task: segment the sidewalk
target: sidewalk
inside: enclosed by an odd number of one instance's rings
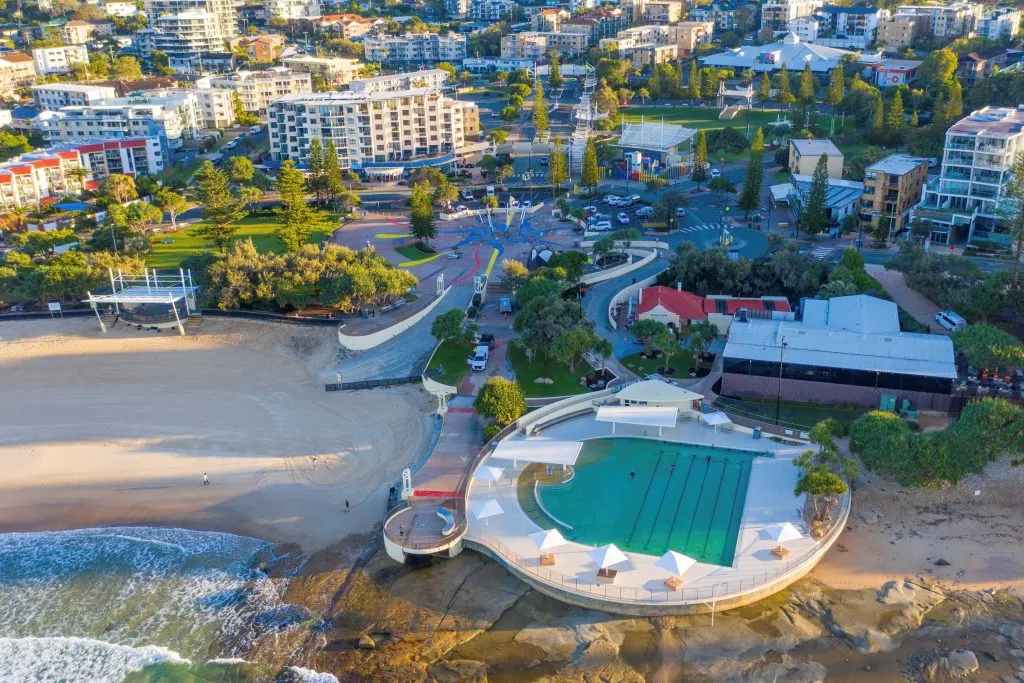
[[[902,272],[891,270],[886,270],[884,266],[876,264],[869,264],[864,267],[868,274],[878,280],[890,295],[895,303],[905,310],[919,322],[930,327],[930,331],[942,334],[949,334],[946,330],[934,322],[934,316],[941,309],[938,305],[907,285]]]

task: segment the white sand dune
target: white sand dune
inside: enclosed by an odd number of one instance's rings
[[[184,338],[169,332],[157,334],[119,326],[104,336],[93,318],[9,323],[0,324],[0,491],[0,531],[63,529],[112,524],[157,524],[235,532],[275,541],[299,542],[307,552],[321,548],[351,533],[367,531],[382,518],[388,486],[427,446],[432,399],[417,388],[327,393],[318,374],[336,358],[337,338],[334,328],[295,327],[253,322],[206,319],[200,332]],[[353,505],[350,514],[344,511],[345,498]],[[206,472],[212,485],[201,485]]]

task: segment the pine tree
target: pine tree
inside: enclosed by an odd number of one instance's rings
[[[691,171],[691,177],[697,184],[699,190],[700,184],[708,179],[708,154],[705,130],[701,129],[698,134],[694,156],[693,167]]]
[[[886,129],[891,132],[896,133],[900,132],[903,128],[905,124],[904,117],[904,110],[901,91],[897,88],[890,102],[888,114],[886,118],[885,125]]]
[[[780,103],[788,105],[794,103],[795,99],[790,90],[788,71],[784,63],[776,77],[776,85],[778,92],[777,98]]]
[[[326,188],[324,163],[325,161],[324,149],[319,137],[313,137],[310,142],[308,154],[309,166],[308,187],[315,195],[317,204],[320,205]]]
[[[226,174],[213,166],[209,161],[205,161],[194,177],[197,197],[205,220],[190,231],[195,235],[213,242],[221,252],[225,251],[237,228],[234,224],[246,215],[243,201],[233,195],[230,191]]]
[[[428,244],[430,239],[437,237],[437,230],[435,225],[430,192],[427,183],[417,183],[413,185],[410,201],[410,215],[411,233],[418,239]]]
[[[687,92],[689,98],[695,100],[700,99],[701,93],[701,83],[700,72],[696,60],[691,62]]]
[[[283,206],[277,210],[283,221],[275,233],[289,252],[296,252],[307,242],[310,235],[315,231],[323,229],[328,225],[325,213],[310,206],[306,198],[307,189],[303,174],[290,159],[282,163],[275,185]]]
[[[915,129],[919,127],[919,118],[917,110],[914,110],[912,113],[910,123],[910,127]]]
[[[330,202],[334,203],[344,190],[344,185],[336,148],[332,139],[328,141],[324,157],[323,169],[324,177],[324,190]]]
[[[872,132],[878,133],[884,129],[884,123],[883,104],[881,98],[876,98],[872,104],[871,127]]]
[[[945,122],[951,125],[961,117],[963,109],[962,88],[958,79],[952,78],[946,88],[948,92],[945,108]]]
[[[701,92],[704,99],[708,100],[716,98],[718,94],[720,78],[716,69],[712,68],[705,68],[702,73],[701,78]]]
[[[553,196],[557,197],[562,184],[568,180],[568,161],[566,153],[563,148],[561,137],[556,137],[549,161],[549,177],[553,190]]]
[[[549,82],[550,86],[554,91],[559,89],[564,85],[564,80],[561,75],[559,58],[557,50],[552,50],[549,60]]]
[[[758,128],[751,146],[746,177],[742,191],[736,207],[748,213],[759,208],[761,191],[764,176],[763,163],[764,141],[762,129]]]
[[[541,80],[536,80],[533,106],[533,123],[537,133],[539,134],[547,131],[549,127],[549,120],[545,95]]]
[[[587,188],[592,192],[596,190],[600,182],[600,172],[598,164],[596,145],[593,137],[589,137],[586,143],[583,156],[583,162],[581,180],[582,185]]]
[[[764,109],[764,103],[771,97],[771,88],[770,77],[766,71],[762,75],[759,81],[758,88],[758,98],[761,102],[762,110]]]
[[[828,183],[828,155],[822,154],[818,161],[813,174],[807,201],[800,219],[801,229],[809,235],[815,235],[819,233],[826,227],[828,220],[827,210],[825,205]]]
[[[816,80],[811,70],[809,62],[805,62],[805,66],[800,79],[799,92],[800,98],[804,103],[808,103],[814,100],[816,88]]]
[[[830,73],[830,80],[824,101],[835,109],[843,100],[845,96],[844,77],[842,67],[836,67]]]

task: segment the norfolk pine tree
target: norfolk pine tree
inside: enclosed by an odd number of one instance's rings
[[[761,77],[758,84],[758,98],[761,102],[762,112],[764,109],[764,103],[771,97],[771,88],[770,77],[766,71]]]
[[[805,66],[800,78],[799,91],[800,98],[804,103],[808,103],[814,101],[816,87],[815,78],[811,70],[809,62],[805,62]]]
[[[776,86],[778,91],[777,98],[780,103],[790,105],[796,101],[790,90],[788,71],[785,64],[782,64],[779,72],[776,78]]]
[[[313,137],[310,143],[308,154],[309,166],[308,188],[314,193],[316,199],[317,205],[321,204],[326,185],[324,167],[325,154],[323,146],[319,137]]]
[[[311,233],[326,228],[328,223],[325,213],[310,206],[306,198],[306,184],[302,172],[296,168],[294,162],[287,160],[282,165],[277,178],[276,187],[280,195],[282,206],[278,211],[283,220],[282,224],[274,231],[289,252],[297,252],[308,240]]]
[[[758,209],[760,204],[761,188],[764,176],[763,165],[764,139],[762,129],[758,128],[751,146],[746,177],[741,195],[736,206],[748,215],[750,211]]]
[[[552,90],[558,90],[564,85],[564,80],[560,71],[560,64],[557,49],[551,52],[549,60],[549,83]]]
[[[324,181],[324,190],[330,202],[334,203],[337,199],[345,190],[344,184],[336,149],[333,140],[329,140],[324,155],[323,169]]]
[[[890,102],[888,113],[886,117],[885,125],[888,131],[892,133],[900,133],[905,125],[904,117],[905,115],[901,92],[897,88]]]
[[[533,123],[537,133],[542,133],[547,131],[549,127],[549,122],[546,99],[542,82],[539,80],[536,81],[533,108]]]
[[[587,139],[584,151],[581,181],[583,186],[589,188],[591,192],[595,191],[600,182],[600,172],[598,164],[596,146],[593,136]]]
[[[809,195],[800,220],[801,229],[809,235],[816,235],[826,226],[828,221],[827,210],[825,205],[828,183],[828,158],[826,154],[822,154],[818,161],[813,174]]]
[[[560,137],[556,137],[549,162],[549,177],[553,191],[553,196],[557,197],[562,184],[568,180],[568,162],[566,153],[562,147],[562,142]]]
[[[237,229],[234,224],[246,215],[244,200],[237,197],[230,192],[227,175],[214,167],[209,161],[205,161],[194,177],[197,196],[205,221],[191,230],[192,234],[210,241],[223,253]]]
[[[700,72],[696,60],[691,62],[687,92],[689,98],[695,100],[700,99],[701,93],[701,83]]]
[[[698,191],[700,188],[700,184],[708,179],[708,170],[709,170],[707,145],[705,132],[702,128],[698,134],[694,157],[693,169],[691,171],[691,178],[697,183]]]
[[[410,219],[412,235],[426,244],[438,234],[434,220],[431,197],[426,183],[415,183],[413,187],[410,202]]]

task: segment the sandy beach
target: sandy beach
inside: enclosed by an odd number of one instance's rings
[[[338,349],[335,328],[295,327],[256,322],[207,319],[198,333],[184,338],[170,332],[159,334],[118,325],[108,335],[100,332],[94,319],[60,319],[0,324],[0,456],[0,531],[68,529],[113,524],[150,524],[233,532],[278,542],[296,542],[308,553],[374,527],[384,514],[388,484],[428,446],[433,400],[418,388],[326,393],[319,375],[334,360]],[[204,472],[212,483],[203,486]]]

